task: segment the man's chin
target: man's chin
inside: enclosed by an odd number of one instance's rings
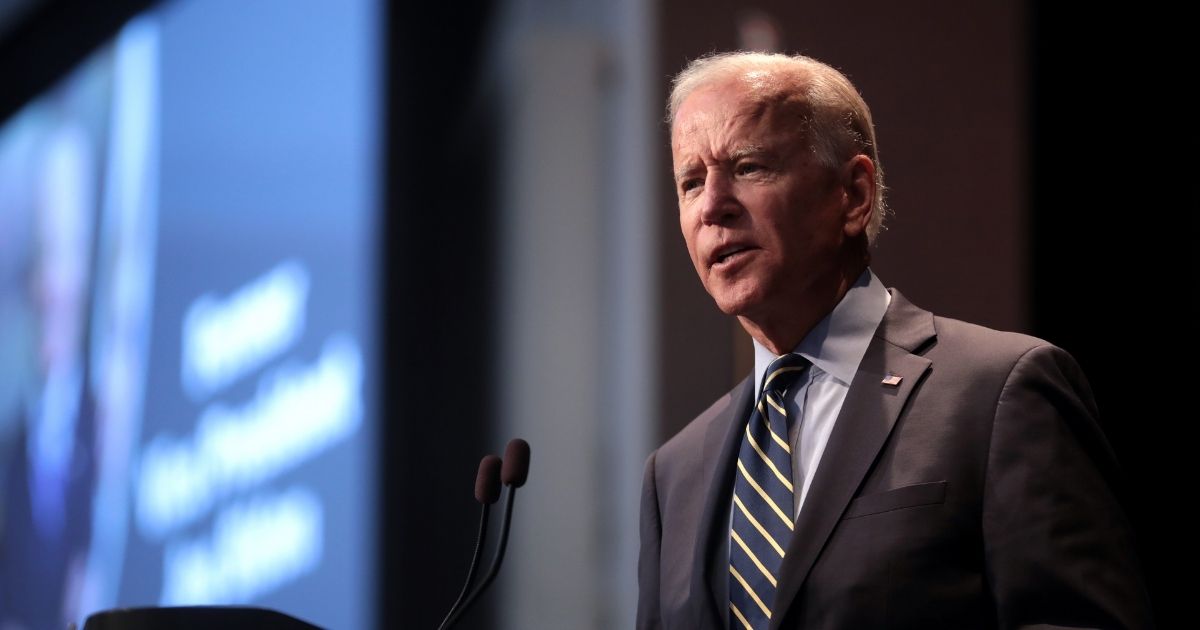
[[[727,292],[713,295],[716,305],[721,312],[730,316],[747,316],[755,312],[761,303],[760,297],[753,293],[743,293]]]

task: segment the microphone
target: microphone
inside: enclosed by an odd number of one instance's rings
[[[518,438],[510,441],[507,445],[500,475],[503,483],[508,489],[499,541],[492,562],[486,575],[475,590],[469,596],[457,611],[452,610],[442,628],[449,628],[462,616],[494,580],[503,561],[508,540],[515,493],[516,489],[524,485],[527,481],[530,457],[530,447],[525,440]]]
[[[481,459],[475,486],[475,498],[482,506],[477,542],[464,585],[458,597],[440,626],[439,630],[447,627],[463,602],[469,591],[481,558],[486,536],[490,505],[498,500],[500,492],[501,469],[502,465],[500,458],[494,455],[488,455]]]
[[[500,458],[494,455],[488,455],[481,459],[475,487],[475,499],[486,507],[496,502],[499,498],[502,463]]]
[[[506,447],[505,458],[501,471],[501,480],[506,485],[517,489],[527,482],[530,458],[530,446],[524,439],[517,438],[510,441]]]

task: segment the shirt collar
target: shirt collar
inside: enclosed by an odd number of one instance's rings
[[[817,368],[849,386],[867,348],[890,303],[891,296],[876,275],[868,268],[860,276],[833,310],[811,330],[793,351],[805,357]],[[755,386],[759,388],[768,365],[778,357],[754,339],[755,361]]]

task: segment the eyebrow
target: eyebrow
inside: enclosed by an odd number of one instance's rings
[[[735,162],[749,156],[764,155],[770,153],[763,145],[755,144],[738,147],[731,151],[727,161]],[[674,172],[674,178],[677,183],[685,177],[700,168],[694,163],[680,168]]]
[[[697,170],[697,166],[694,163],[689,165],[682,167],[674,172],[674,181],[677,183],[689,175]]]
[[[730,152],[730,160],[735,162],[743,158],[754,155],[759,155],[767,153],[767,150],[761,145],[747,145],[739,147]]]

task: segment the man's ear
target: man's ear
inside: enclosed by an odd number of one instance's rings
[[[844,164],[840,172],[845,204],[845,215],[844,232],[847,237],[854,238],[864,234],[871,217],[875,191],[875,166],[869,157],[858,153]]]

